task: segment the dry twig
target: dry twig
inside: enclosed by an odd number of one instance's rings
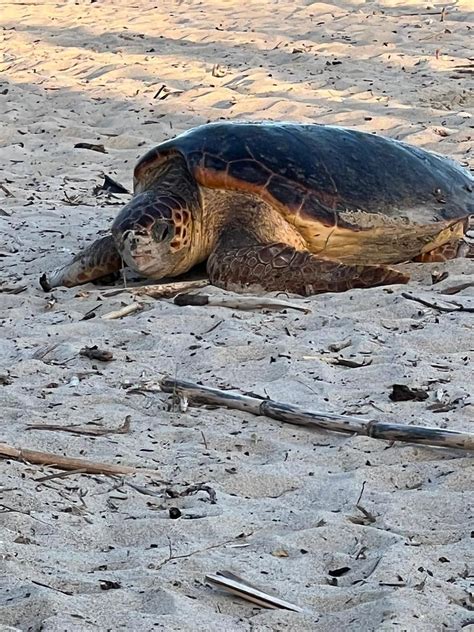
[[[247,310],[262,309],[293,309],[306,313],[310,313],[311,309],[307,306],[269,297],[239,296],[234,297],[228,296],[214,296],[199,294],[178,294],[174,300],[174,303],[181,306],[202,306],[206,305],[218,307],[225,307],[233,309]]]
[[[143,303],[134,302],[132,303],[121,308],[121,309],[109,312],[100,317],[104,320],[109,320],[118,319],[131,314],[140,310],[143,308]]]
[[[114,434],[125,434],[130,432],[130,422],[131,418],[128,414],[123,424],[119,427],[110,429],[102,427],[95,427],[87,428],[76,425],[70,425],[64,426],[57,424],[33,424],[26,426],[26,430],[35,430],[58,431],[70,432],[78,435],[97,436],[104,436]]]
[[[120,474],[138,474],[138,473],[156,476],[160,473],[155,470],[143,469],[120,465],[97,462],[50,453],[27,449],[17,448],[4,443],[0,443],[0,458],[9,458],[21,461],[26,461],[34,464],[51,466],[58,469],[71,470],[82,470],[86,473],[111,475]]]
[[[419,297],[410,294],[402,291],[401,295],[405,298],[419,303],[425,306],[445,312],[454,312],[458,311],[469,312],[474,312],[474,307],[466,306],[458,303],[452,302],[446,302],[442,304]]]

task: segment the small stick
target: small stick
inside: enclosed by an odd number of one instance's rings
[[[34,464],[45,465],[64,470],[81,470],[90,474],[104,474],[108,475],[123,474],[134,474],[141,473],[155,476],[159,473],[155,470],[142,469],[126,466],[89,461],[84,459],[68,457],[56,454],[43,452],[22,448],[16,448],[4,443],[0,443],[0,458],[11,458],[16,460],[27,461]]]
[[[72,475],[81,474],[87,474],[86,470],[80,469],[73,470],[65,471],[43,476],[33,480],[38,483],[40,483],[56,479],[62,479]]]
[[[440,294],[447,295],[452,295],[457,293],[463,290],[474,286],[474,282],[466,282],[456,285],[447,287],[443,290],[440,291]]]
[[[474,451],[474,434],[447,430],[429,427],[413,426],[380,422],[373,420],[319,411],[308,411],[293,405],[222,390],[203,386],[187,381],[168,378],[164,378],[161,382],[161,388],[164,392],[175,393],[203,402],[251,413],[255,415],[264,416],[287,423],[318,428],[322,428],[326,430],[367,436],[388,441],[399,441],[423,444],[448,448],[456,448]]]
[[[8,286],[4,285],[6,286],[0,286],[0,293],[18,294],[21,293],[27,289],[27,286],[20,285],[12,286]]]
[[[80,435],[93,436],[105,436],[113,434],[126,434],[130,432],[130,417],[128,414],[123,424],[117,428],[113,428],[95,427],[87,428],[76,425],[70,425],[62,426],[58,424],[33,424],[26,426],[26,430],[64,431]]]
[[[179,293],[202,288],[210,284],[207,279],[199,279],[201,280],[185,281],[141,286],[124,288],[103,292],[103,296],[108,297],[113,296],[125,292],[129,293],[136,297],[144,296],[148,296],[152,298],[168,298]]]
[[[140,310],[143,308],[143,304],[135,302],[121,308],[121,309],[109,312],[100,317],[104,320],[109,320],[118,319],[131,314]]]
[[[182,306],[202,306],[206,305],[218,307],[225,307],[233,309],[247,310],[262,309],[293,309],[306,313],[310,313],[312,309],[302,305],[268,297],[238,296],[239,297],[217,296],[212,296],[201,294],[178,294],[174,300],[174,304]]]
[[[7,187],[1,183],[0,184],[0,189],[4,192],[7,197],[14,197],[13,193],[11,193]]]
[[[436,309],[440,311],[447,312],[454,312],[458,311],[469,312],[474,312],[474,307],[465,306],[457,303],[451,302],[444,305],[434,302],[429,301],[420,297],[415,296],[405,292],[402,292],[401,295],[405,298],[419,303],[425,306]]]

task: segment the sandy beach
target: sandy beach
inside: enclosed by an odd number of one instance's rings
[[[315,430],[215,407],[179,406],[155,385],[166,375],[325,411],[399,423],[472,432],[474,418],[473,383],[474,320],[470,311],[434,309],[404,297],[405,292],[445,306],[448,300],[472,309],[474,302],[473,260],[461,259],[439,264],[405,264],[413,276],[410,284],[293,299],[308,308],[308,312],[177,306],[169,299],[143,298],[141,310],[113,321],[101,317],[134,302],[133,294],[91,284],[44,293],[37,282],[41,273],[59,265],[106,230],[130,194],[109,194],[101,190],[104,173],[132,191],[133,164],[147,149],[197,124],[220,120],[289,120],[343,125],[390,136],[450,156],[466,166],[474,167],[473,1],[448,4],[405,0],[315,2],[290,0],[243,3],[232,0],[57,1],[53,2],[0,2],[0,444],[155,471],[115,477],[69,472],[12,459],[0,459],[0,631],[44,632],[147,631],[266,632],[287,630],[332,632],[336,630],[422,632],[474,630],[472,527],[473,482],[470,453]],[[226,569],[265,590],[301,607],[302,612],[264,609],[210,586],[204,576]],[[423,391],[428,396],[406,401],[390,400],[394,383]],[[89,358],[80,351],[95,346],[114,355],[109,363]],[[76,148],[80,142],[103,147],[98,151]],[[206,288],[207,295],[225,296],[218,288]]]

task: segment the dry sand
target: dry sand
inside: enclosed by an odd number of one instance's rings
[[[308,407],[367,415],[388,421],[469,430],[473,422],[472,385],[473,319],[470,313],[442,313],[404,299],[400,286],[321,296],[306,301],[313,313],[245,313],[214,307],[180,308],[166,300],[148,301],[145,310],[117,321],[104,321],[99,316],[132,300],[128,294],[102,299],[96,287],[54,290],[55,303],[37,287],[39,273],[63,262],[107,226],[127,196],[98,197],[92,193],[104,171],[130,188],[133,163],[145,149],[195,124],[216,119],[287,119],[342,124],[387,134],[470,163],[473,145],[472,0],[459,0],[441,15],[442,3],[346,0],[330,3],[289,0],[244,3],[235,1],[73,1],[52,2],[1,2],[0,113],[0,244],[2,285],[27,285],[21,294],[1,294],[1,440],[14,445],[103,461],[157,469],[168,485],[142,475],[121,480],[75,474],[38,483],[54,469],[1,460],[1,555],[0,630],[59,631],[134,630],[279,631],[387,630],[426,631],[472,629],[472,548],[472,472],[466,454],[301,429],[231,411],[190,407],[187,412],[171,412],[164,394],[128,392],[131,384],[170,374],[216,386],[237,388]],[[204,574],[226,568],[304,608],[304,613],[262,610],[206,586]],[[410,291],[435,299],[446,286],[474,280],[472,264],[460,260],[437,266],[414,266]],[[93,437],[25,428],[33,422],[116,428],[130,416],[130,433]],[[427,389],[429,400],[393,403],[388,397],[394,382]],[[349,339],[352,343],[338,354],[371,362],[357,369],[332,364],[329,345]],[[78,355],[80,348],[96,344],[113,352],[115,360],[105,365]],[[165,488],[179,492],[198,482],[214,488],[218,502],[212,504],[206,491],[171,499]],[[107,154],[73,148],[79,142],[104,144]],[[444,282],[431,286],[433,267],[450,273]],[[472,286],[452,297],[464,303],[474,300]],[[169,519],[170,507],[179,507],[182,518]],[[442,401],[448,410],[435,412],[432,405]],[[337,579],[330,572],[348,567]],[[92,309],[96,318],[82,319]]]

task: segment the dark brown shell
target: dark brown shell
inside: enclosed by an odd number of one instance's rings
[[[359,230],[358,222],[352,219],[362,212],[388,217],[405,218],[420,224],[459,218],[474,213],[474,180],[469,172],[450,159],[391,139],[345,128],[312,124],[272,123],[238,123],[225,122],[204,125],[191,130],[150,150],[138,163],[135,170],[135,180],[138,184],[144,176],[172,155],[181,154],[198,183],[207,187],[255,193],[280,208],[285,215],[297,215],[304,222],[315,220],[321,225]]]

